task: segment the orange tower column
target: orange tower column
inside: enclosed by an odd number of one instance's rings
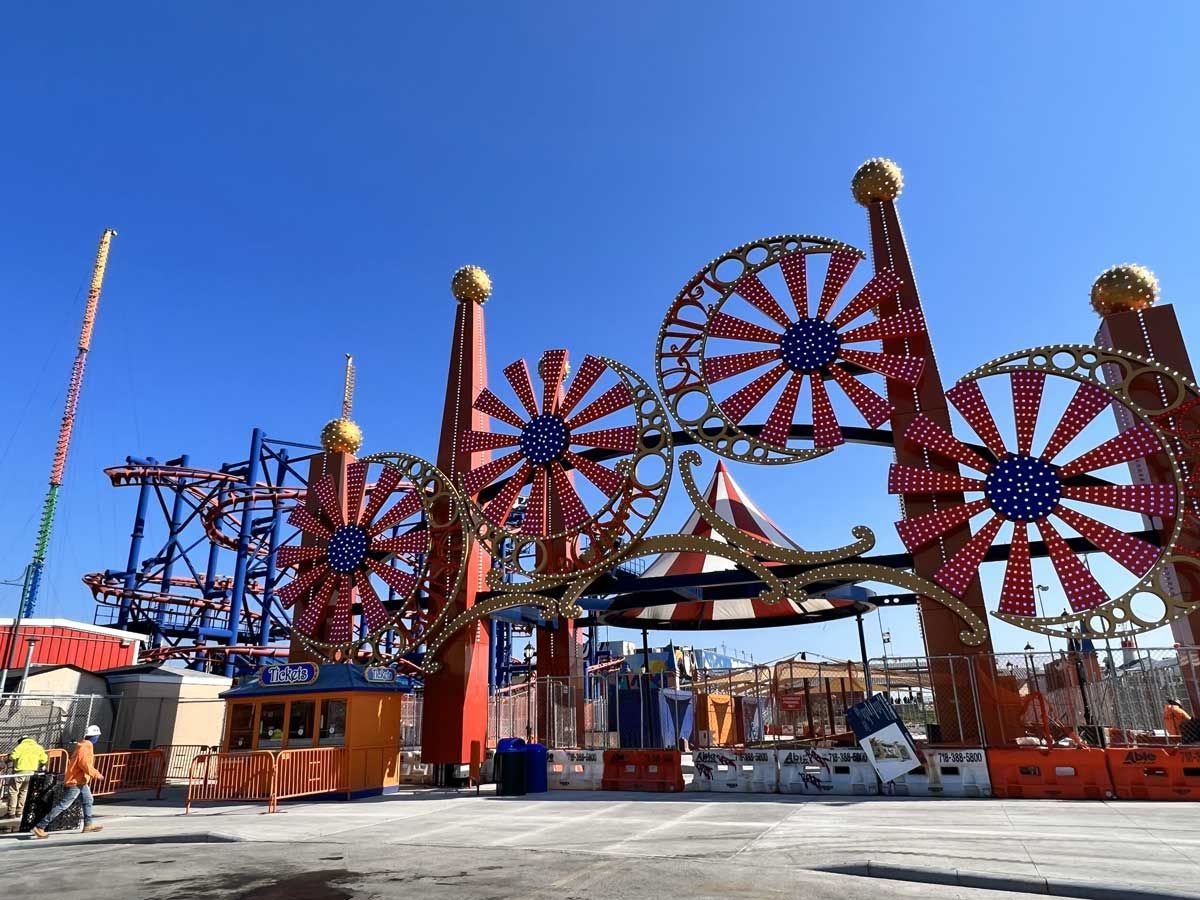
[[[342,514],[347,515],[345,484],[347,467],[356,460],[355,454],[361,446],[363,437],[360,427],[350,418],[354,379],[354,368],[351,357],[347,354],[342,409],[342,416],[325,423],[319,438],[324,451],[310,460],[307,484],[312,485],[328,474],[332,474],[336,493],[343,505]],[[293,632],[289,647],[288,662],[320,662],[319,658],[308,650]],[[293,609],[293,623],[300,620],[313,594],[311,590],[298,599]],[[314,492],[309,492],[304,503],[319,519],[322,514],[319,500]],[[301,536],[301,547],[320,546],[321,542],[313,535],[305,531]],[[303,562],[297,571],[297,578],[313,564]]]
[[[926,652],[931,657],[971,657],[971,664],[961,659],[952,664],[931,662],[943,741],[952,742],[974,742],[990,737],[994,743],[1001,735],[993,706],[981,692],[980,714],[987,734],[979,735],[972,709],[970,714],[961,705],[962,699],[975,696],[971,689],[972,674],[990,684],[992,679],[990,639],[979,645],[964,644],[958,636],[965,626],[960,618],[946,607],[922,597],[919,607]],[[880,319],[909,310],[924,312],[895,203],[904,184],[899,166],[887,159],[871,159],[858,169],[852,181],[853,196],[868,211],[874,271],[892,270],[902,283],[896,294],[881,302],[878,312]],[[883,340],[883,352],[909,355],[924,360],[923,376],[915,388],[888,379],[886,396],[896,409],[891,419],[897,463],[959,475],[958,465],[904,442],[902,434],[916,416],[923,414],[951,432],[949,408],[928,331],[918,336]],[[970,526],[964,524],[914,555],[914,571],[927,579],[970,538]],[[964,503],[962,493],[902,498],[906,516],[918,515],[952,504]],[[988,615],[978,577],[961,600],[986,622]],[[961,704],[956,708],[953,695],[957,692]]]
[[[440,650],[441,671],[425,679],[424,706],[422,728],[422,761],[439,766],[467,764],[471,759],[471,744],[477,741],[482,749],[487,730],[489,629],[486,622],[477,622],[460,631]],[[462,448],[462,435],[466,430],[489,431],[489,417],[471,408],[475,397],[487,384],[484,305],[491,292],[491,283],[486,271],[473,265],[457,270],[451,282],[457,304],[437,465],[452,482],[459,484],[463,475],[491,456],[487,453],[469,453]],[[447,596],[448,584],[433,602],[465,609],[472,607],[479,592],[487,590],[485,577],[490,567],[490,559],[474,542],[464,564],[469,568],[457,595]]]
[[[1097,344],[1143,356],[1196,380],[1186,345],[1172,304],[1155,305],[1159,295],[1159,284],[1153,273],[1143,266],[1128,264],[1107,269],[1094,283],[1091,292],[1092,306],[1102,318],[1096,337]],[[1135,483],[1151,481],[1170,482],[1172,475],[1159,457],[1154,456],[1129,464]],[[1134,380],[1130,388],[1133,399],[1148,409],[1161,408],[1163,387],[1156,377]],[[1200,612],[1194,612],[1171,624],[1174,641],[1186,647],[1200,646]],[[1174,571],[1174,589],[1180,599],[1190,603],[1200,597],[1200,582],[1190,568]],[[1200,708],[1200,672],[1193,654],[1181,654],[1181,663],[1193,708]],[[1187,552],[1200,555],[1200,536],[1185,528],[1180,536],[1179,546]],[[1163,543],[1170,537],[1170,531],[1161,520],[1153,519],[1146,526],[1157,528]],[[1190,496],[1187,501],[1200,511],[1200,498]]]

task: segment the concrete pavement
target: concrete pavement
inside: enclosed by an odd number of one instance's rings
[[[105,895],[128,897],[287,897],[291,900],[330,900],[400,896],[419,888],[424,897],[578,896],[611,897],[1016,897],[960,885],[983,885],[1033,893],[1099,897],[1200,896],[1200,816],[1194,803],[960,800],[701,794],[665,795],[565,792],[514,798],[414,789],[392,796],[352,802],[285,802],[278,814],[264,815],[262,806],[200,806],[184,817],[179,800],[106,802],[99,807],[106,830],[97,836],[57,835],[46,841],[0,836],[0,882],[17,891],[10,896],[95,897],[95,877],[63,862],[93,860],[104,872]]]

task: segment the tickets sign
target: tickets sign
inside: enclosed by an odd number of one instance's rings
[[[316,682],[320,670],[319,666],[313,663],[288,664],[265,666],[260,671],[260,683],[265,686],[278,687],[298,687],[312,684]]]

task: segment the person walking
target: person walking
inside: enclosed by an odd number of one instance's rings
[[[61,799],[33,828],[35,838],[45,838],[49,836],[45,829],[60,815],[70,807],[77,797],[81,799],[84,823],[83,834],[101,831],[103,827],[93,823],[93,800],[90,783],[103,781],[103,777],[94,764],[94,746],[101,734],[100,728],[93,724],[87,726],[83,740],[77,742],[70,758],[64,780],[65,789]]]
[[[1179,739],[1183,723],[1192,719],[1177,698],[1169,698],[1164,708],[1163,715],[1164,729],[1169,737]]]
[[[31,777],[39,769],[48,762],[48,753],[35,739],[27,735],[21,737],[9,756],[13,766],[14,776],[9,782],[7,801],[7,816],[20,818],[23,813]]]

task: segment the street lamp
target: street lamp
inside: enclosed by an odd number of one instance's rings
[[[1043,619],[1046,617],[1042,593],[1049,590],[1049,586],[1037,584],[1035,588],[1037,592],[1039,611]],[[1052,655],[1054,651],[1050,636],[1047,633],[1046,637],[1049,650]]]

